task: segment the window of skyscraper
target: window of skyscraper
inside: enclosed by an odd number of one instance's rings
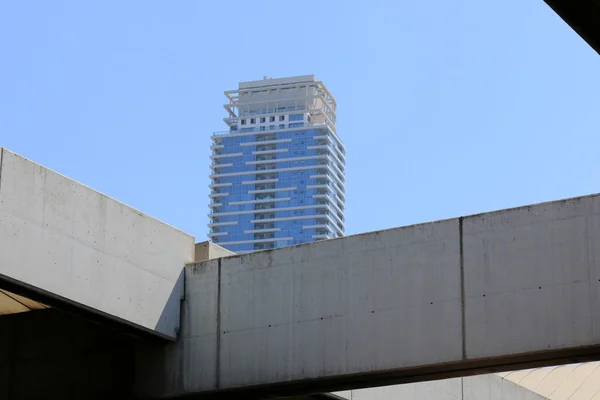
[[[342,236],[344,228],[344,149],[335,132],[335,101],[326,97],[315,103],[312,92],[326,93],[324,85],[311,76],[287,78],[283,81],[257,81],[240,87],[232,104],[227,107],[230,116],[225,120],[232,135],[213,135],[213,155],[228,155],[224,159],[217,158],[222,165],[211,173],[212,185],[210,239],[235,252],[247,252]],[[324,114],[331,116],[333,123],[324,124],[323,119],[310,117]],[[251,96],[251,92],[261,92],[261,97]],[[334,206],[337,211],[328,211]],[[328,165],[335,169],[331,173]],[[223,204],[214,207],[215,202]]]

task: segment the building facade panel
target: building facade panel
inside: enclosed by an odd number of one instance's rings
[[[229,102],[225,107],[229,114],[225,121],[229,127],[228,131],[215,133],[212,137],[210,212],[209,236],[212,241],[232,251],[239,253],[298,244],[342,236],[344,231],[345,187],[345,150],[335,131],[335,101],[323,84],[311,76],[294,77],[240,83],[239,90],[226,92]]]

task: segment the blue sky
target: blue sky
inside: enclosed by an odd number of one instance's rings
[[[585,194],[600,192],[600,57],[540,0],[330,1],[76,1],[0,1],[0,144],[190,233],[202,241],[206,236],[210,133],[224,129],[223,90],[236,88],[238,81],[315,73],[329,88],[338,102],[338,132],[347,147],[347,233],[351,234]]]

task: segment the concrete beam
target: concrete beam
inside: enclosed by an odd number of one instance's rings
[[[600,54],[600,0],[544,0],[566,23],[590,45],[594,50]]]
[[[195,244],[195,256],[194,261],[199,262],[212,259],[224,257],[235,255],[235,253],[228,250],[211,242],[206,241]]]
[[[155,397],[201,394],[290,395],[403,383],[599,358],[600,346],[600,197],[596,195],[370,233],[310,244],[207,261],[186,267],[186,288],[181,339],[162,354],[162,371],[151,378],[139,380],[141,393]],[[142,387],[150,381],[154,387],[148,392]]]
[[[137,330],[172,339],[176,337],[179,324],[180,302],[183,295],[183,266],[194,258],[194,238],[121,203],[0,147],[0,287],[41,301],[45,304],[79,310],[130,326]]]

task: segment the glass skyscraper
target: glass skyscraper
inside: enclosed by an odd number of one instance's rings
[[[214,242],[236,253],[241,253],[315,241],[342,236],[344,232],[345,188],[345,149],[336,132],[336,101],[324,84],[311,75],[297,77],[241,82],[238,89],[224,92],[229,102],[224,106],[228,114],[224,120],[229,129],[224,132],[217,132],[212,135],[211,180],[209,238]]]

